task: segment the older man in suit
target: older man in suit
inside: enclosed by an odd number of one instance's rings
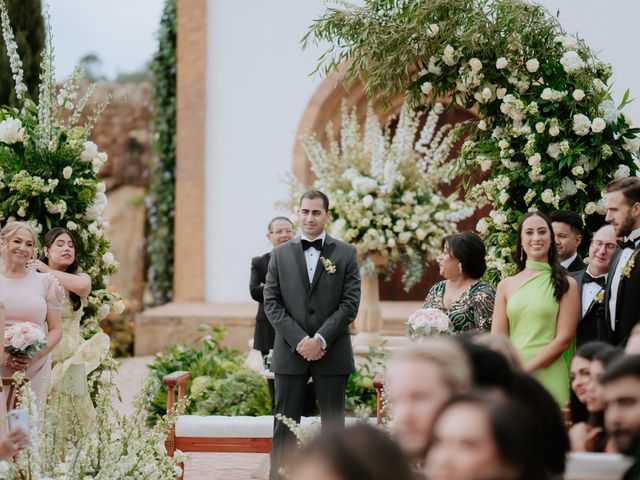
[[[261,352],[266,367],[266,361],[269,351],[273,349],[275,336],[275,332],[264,311],[264,298],[263,293],[271,252],[269,252],[263,255],[252,258],[251,264],[250,291],[251,296],[258,304],[258,309],[256,315],[256,322],[254,331],[253,348]],[[292,222],[286,217],[281,216],[273,218],[269,223],[266,236],[274,248],[290,240],[294,237],[294,228]],[[273,407],[275,401],[273,380],[269,380],[268,385]]]
[[[605,188],[605,201],[607,209],[606,221],[614,227],[616,236],[625,238],[619,244],[619,248],[613,256],[610,267],[611,274],[607,286],[605,298],[606,307],[606,321],[609,332],[609,342],[619,347],[625,345],[633,327],[637,324],[640,318],[639,300],[640,296],[640,269],[638,255],[640,251],[640,177],[627,177],[610,182]]]
[[[600,228],[594,235],[589,247],[589,262],[587,267],[583,270],[571,273],[577,283],[581,298],[581,316],[577,326],[576,342],[578,348],[586,342],[597,340],[608,341],[608,330],[605,323],[605,307],[604,296],[609,267],[612,257],[617,248],[615,231],[612,225],[607,225]]]
[[[300,236],[274,249],[271,256],[264,293],[265,312],[276,333],[271,369],[275,375],[275,412],[297,421],[301,419],[305,386],[311,376],[318,402],[323,428],[344,426],[344,395],[348,377],[355,369],[349,329],[357,314],[360,298],[360,279],[355,247],[331,238],[325,231],[325,224],[331,217],[327,195],[319,191],[309,191],[302,195],[298,211],[302,231]],[[294,445],[292,432],[280,421],[275,419],[274,428],[270,480],[278,479],[282,459],[286,449]]]

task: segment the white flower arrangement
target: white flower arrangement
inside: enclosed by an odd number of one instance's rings
[[[425,308],[416,310],[407,321],[407,335],[413,339],[417,339],[434,336],[438,336],[448,332],[450,328],[450,320],[448,316],[440,310],[435,308]]]
[[[456,137],[450,124],[437,129],[443,107],[439,103],[427,114],[424,126],[419,130],[420,116],[406,105],[402,108],[393,137],[389,128],[382,129],[372,107],[368,108],[363,132],[359,124],[355,111],[348,112],[343,104],[340,139],[334,137],[332,126],[327,126],[329,144],[326,148],[312,136],[303,137],[302,142],[316,177],[313,187],[323,191],[329,196],[336,228],[334,233],[343,240],[355,245],[365,273],[389,272],[401,261],[403,265],[405,288],[409,288],[420,279],[425,260],[434,260],[440,252],[440,240],[443,236],[457,231],[457,223],[471,215],[475,209],[459,199],[457,194],[440,195],[440,185],[449,183],[451,166],[448,161]],[[303,187],[293,181],[295,198]]]

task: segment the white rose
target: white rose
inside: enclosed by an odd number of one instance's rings
[[[551,189],[547,189],[542,192],[541,197],[542,201],[545,203],[549,204],[553,203],[554,197],[553,191]]]
[[[424,95],[430,95],[433,90],[433,86],[432,86],[431,82],[425,82],[420,86],[421,90]]]
[[[387,241],[387,246],[391,248],[394,248],[396,246],[396,242],[394,238],[389,238]]]
[[[20,206],[17,212],[17,215],[20,217],[24,217],[26,216],[26,212],[25,208],[21,206],[21,208]]]
[[[106,186],[105,182],[98,182],[96,186],[96,192],[101,193],[107,192],[106,191]]]
[[[507,90],[506,88],[497,88],[496,91],[496,96],[498,99],[502,99],[505,97]]]
[[[585,96],[585,92],[584,91],[580,89],[575,89],[572,95],[574,99],[575,100],[579,102],[579,101],[583,100]]]
[[[480,234],[485,234],[488,230],[488,222],[483,218],[482,218],[477,222],[476,229]]]
[[[540,164],[541,160],[541,156],[539,153],[535,153],[535,154],[530,157],[529,156],[528,163],[531,166],[537,166]]]
[[[560,134],[560,130],[558,125],[556,124],[554,124],[550,126],[549,131],[549,135],[553,136],[554,137],[559,135]]]
[[[504,57],[501,57],[496,60],[496,68],[498,69],[502,69],[506,68],[508,64],[508,60]]]
[[[492,165],[492,161],[490,159],[486,159],[485,157],[485,159],[480,161],[480,166],[482,171],[485,172],[489,171],[491,169]]]
[[[424,238],[426,238],[427,233],[424,229],[420,228],[415,231],[416,238],[420,241],[424,240]]]
[[[472,71],[476,73],[480,71],[482,68],[482,62],[477,58],[473,58],[469,60],[469,67],[470,65]]]
[[[542,122],[537,122],[535,126],[536,131],[539,133],[543,133],[545,130],[545,124]]]
[[[572,174],[575,176],[579,176],[584,174],[584,170],[582,166],[576,166],[572,168]]]
[[[595,213],[597,210],[597,206],[595,202],[590,202],[586,204],[585,208],[585,212],[587,215],[591,215]]]
[[[83,143],[83,150],[81,156],[81,160],[87,162],[91,162],[94,158],[98,156],[98,152],[97,145],[91,141],[87,141]]]
[[[411,238],[412,235],[411,232],[406,231],[401,233],[398,236],[398,240],[400,244],[407,244]]]
[[[554,159],[558,159],[560,152],[560,144],[558,143],[550,143],[547,148],[546,152],[550,157]]]
[[[478,129],[485,131],[487,128],[487,124],[485,120],[480,120],[478,123]]]
[[[637,153],[640,149],[640,140],[639,136],[634,138],[630,139],[625,138],[624,140],[625,142],[624,149],[632,153]]]
[[[0,122],[0,141],[9,144],[13,144],[22,141],[26,139],[25,131],[20,120],[15,118],[8,118]]]
[[[561,37],[561,42],[563,46],[566,50],[576,50],[578,46],[578,40],[573,37],[566,35],[568,36],[565,36]]]
[[[504,204],[505,203],[507,202],[509,198],[509,194],[507,192],[503,191],[502,191],[499,196],[498,198],[500,202]]]
[[[105,264],[111,266],[109,265],[113,265],[115,262],[115,258],[112,252],[106,252],[106,253],[102,255],[102,259]]]
[[[603,91],[606,90],[606,86],[602,80],[595,78],[592,82],[594,88],[594,92],[599,93]]]
[[[602,132],[605,128],[606,124],[605,120],[599,117],[595,117],[591,123],[591,129],[594,133],[598,133]]]
[[[509,148],[510,143],[503,139],[499,141],[498,146],[503,150]]]
[[[539,61],[534,58],[529,60],[526,63],[526,68],[529,72],[534,73],[539,70]]]
[[[493,94],[490,88],[486,87],[482,90],[481,95],[483,99],[488,101],[489,100],[492,98]]]
[[[63,176],[65,179],[69,179],[71,176],[73,172],[73,171],[72,167],[68,166],[63,169]]]
[[[563,54],[560,60],[560,62],[567,73],[573,73],[585,67],[585,63],[575,51],[568,51]]]
[[[376,199],[374,203],[373,209],[372,209],[374,213],[381,213],[385,211],[385,204],[383,200],[381,199]]]
[[[374,201],[373,197],[372,196],[368,194],[369,195],[364,196],[362,200],[363,206],[368,209],[370,207],[371,207]]]
[[[74,222],[72,221],[68,221],[66,225],[66,228],[71,231],[74,231],[78,229],[78,225]]]

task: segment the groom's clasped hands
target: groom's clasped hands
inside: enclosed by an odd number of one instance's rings
[[[310,361],[316,361],[320,359],[324,356],[325,352],[320,343],[314,338],[306,338],[301,340],[297,346],[296,350],[305,360]]]

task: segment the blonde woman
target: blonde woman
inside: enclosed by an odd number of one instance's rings
[[[0,300],[5,306],[5,328],[17,323],[32,322],[45,331],[47,347],[32,358],[5,353],[3,364],[0,368],[0,373],[3,378],[11,377],[16,371],[23,371],[28,379],[39,403],[44,405],[51,373],[51,352],[60,341],[62,336],[60,306],[65,294],[63,288],[53,275],[29,270],[26,265],[35,257],[36,233],[29,224],[22,222],[9,222],[0,232]],[[7,388],[4,395],[8,394]]]

